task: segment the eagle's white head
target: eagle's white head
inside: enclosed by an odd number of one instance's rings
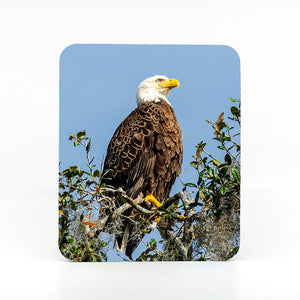
[[[147,101],[149,101],[160,102],[162,98],[165,101],[170,105],[171,105],[167,98],[172,88],[177,87],[179,87],[179,81],[176,79],[170,79],[165,76],[161,75],[157,75],[148,78],[141,82],[137,89],[136,99],[137,103],[137,105],[139,105]]]

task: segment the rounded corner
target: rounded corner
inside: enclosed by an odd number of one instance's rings
[[[75,262],[70,259],[71,258],[66,257],[59,246],[59,244],[57,244],[58,250],[61,256],[68,262]]]
[[[61,64],[63,58],[70,50],[70,48],[74,48],[72,47],[79,45],[77,44],[73,43],[75,44],[71,44],[65,47],[61,52],[59,58],[59,64]]]
[[[240,60],[241,62],[240,57],[240,56],[237,50],[231,46],[227,45],[225,45],[223,46],[227,48],[232,52],[234,52],[232,53],[236,56],[239,63],[240,65]]]
[[[240,250],[240,245],[241,247],[240,242],[238,246],[237,246],[232,250],[233,252],[230,258],[228,259],[229,261],[238,259],[237,255],[239,254]]]

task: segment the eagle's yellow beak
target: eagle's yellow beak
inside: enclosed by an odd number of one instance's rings
[[[178,88],[179,86],[179,81],[176,79],[169,79],[166,81],[159,84],[163,87],[173,88],[176,87]]]

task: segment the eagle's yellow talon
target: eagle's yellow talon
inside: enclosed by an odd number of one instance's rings
[[[147,193],[146,197],[144,199],[145,202],[149,201],[153,203],[157,208],[161,206],[161,204],[151,193]]]

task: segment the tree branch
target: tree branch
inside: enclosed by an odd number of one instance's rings
[[[188,254],[187,248],[185,247],[180,238],[178,238],[175,234],[173,230],[166,230],[166,232],[167,238],[173,242],[174,242],[175,246],[179,249],[181,253],[184,257],[184,260],[187,260]]]
[[[124,200],[128,203],[124,203],[121,207],[117,208],[122,212],[126,211],[131,206],[135,208],[139,211],[144,214],[149,215],[154,213],[154,211],[146,209],[140,206],[139,204],[143,202],[145,198],[139,197],[134,200],[126,195],[124,191],[120,188],[116,190],[109,188],[101,188],[100,193],[102,194],[106,194],[109,196],[119,197],[123,198],[120,200]],[[129,207],[128,205],[125,204],[129,204]],[[125,207],[122,206],[126,205]]]
[[[165,210],[172,204],[176,201],[180,199],[185,199],[185,194],[183,192],[179,192],[170,197],[159,207],[158,206],[158,210]]]

